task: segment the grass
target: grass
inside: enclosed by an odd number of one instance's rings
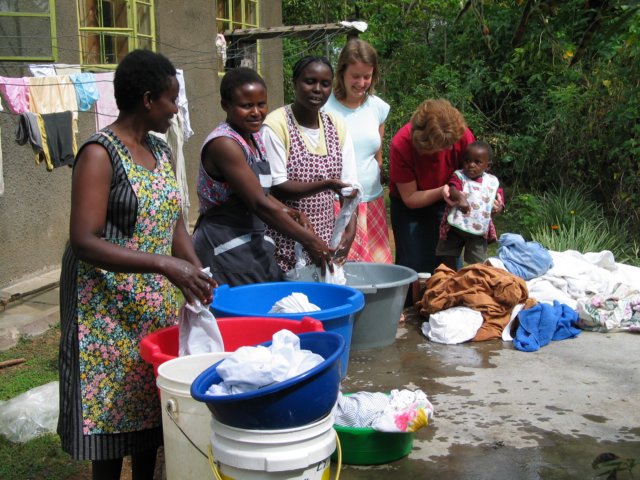
[[[23,444],[10,442],[4,437],[0,435],[0,478],[4,480],[60,480],[64,479],[83,480],[90,478],[90,466],[88,462],[78,462],[73,460],[61,448],[57,434],[46,434]],[[0,353],[0,361],[25,357],[28,361],[22,364],[0,369],[0,400],[7,400],[36,387],[58,379],[57,360],[60,330],[57,325],[38,337],[21,339],[15,347]]]
[[[4,352],[0,352],[0,361],[18,358],[27,358],[26,362],[22,364],[0,370],[0,400],[7,400],[36,387],[58,379],[57,355],[60,331],[57,327],[49,330],[41,336],[32,339],[22,338],[16,346]]]
[[[549,250],[557,251],[576,250],[583,253],[607,250],[612,252],[617,262],[640,266],[640,244],[635,240],[630,238],[630,222],[604,213],[603,207],[589,198],[589,191],[580,188],[570,189],[557,188],[541,194],[528,193],[516,195],[510,203],[505,213],[498,221],[506,228],[499,228],[500,233],[509,231],[522,234],[526,239],[537,241]]]
[[[60,480],[64,479],[83,480],[91,478],[89,462],[79,462],[71,460],[68,454],[61,450],[58,436],[54,434],[46,434],[23,444],[11,443],[0,435],[0,478],[7,480]]]

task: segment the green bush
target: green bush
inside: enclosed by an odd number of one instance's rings
[[[593,252],[598,252],[604,250],[608,250],[614,252],[621,252],[621,247],[619,239],[610,234],[607,222],[603,220],[589,220],[583,221],[573,218],[568,222],[560,225],[554,224],[542,226],[538,226],[531,234],[532,239],[540,243],[548,249],[555,251],[577,250],[582,253]]]
[[[582,253],[610,250],[618,262],[640,264],[637,243],[628,241],[629,221],[606,215],[601,205],[594,201],[587,190],[579,188],[557,188],[541,194],[518,194],[510,203],[502,221],[510,230],[521,234],[525,237],[538,242],[550,250],[557,251],[576,250]]]
[[[330,0],[321,6],[307,0],[286,0],[283,4],[284,24],[318,23],[356,17],[366,21],[369,27],[362,37],[378,49],[381,66],[380,94],[392,107],[385,126],[384,159],[388,162],[388,143],[397,130],[408,120],[416,106],[426,98],[445,97],[461,110],[476,137],[489,142],[495,150],[494,171],[503,184],[519,192],[546,192],[551,185],[568,185],[589,190],[592,201],[597,202],[609,216],[628,219],[626,242],[640,234],[640,117],[640,3],[623,0],[600,2],[569,0],[561,2],[458,0],[373,0],[348,2]],[[342,47],[345,38],[336,38],[327,50],[334,52]],[[295,57],[290,49],[285,54],[285,72]],[[296,53],[304,50],[305,45],[295,46]],[[309,41],[309,48],[320,46]]]

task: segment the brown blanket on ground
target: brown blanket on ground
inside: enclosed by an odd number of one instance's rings
[[[456,306],[466,306],[482,313],[484,321],[473,340],[478,341],[500,338],[504,327],[508,324],[513,306],[525,302],[528,297],[528,291],[524,280],[504,270],[483,264],[475,264],[464,268],[457,272],[443,265],[439,266],[426,284],[426,290],[421,301],[417,302],[421,314],[430,314]]]

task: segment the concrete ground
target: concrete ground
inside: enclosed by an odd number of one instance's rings
[[[430,342],[420,332],[421,318],[411,309],[406,309],[406,322],[399,326],[395,342],[390,346],[376,350],[352,351],[343,391],[388,391],[395,388],[421,388],[435,406],[435,418],[431,425],[417,432],[411,455],[392,463],[376,466],[344,466],[340,476],[344,480],[387,478],[402,479],[507,480],[562,479],[596,479],[598,472],[590,467],[593,460],[599,453],[612,452],[622,457],[640,458],[640,336],[627,333],[606,334],[583,332],[576,339],[554,342],[535,353],[525,353],[500,340],[449,346]],[[57,288],[10,305],[0,313],[0,349],[8,348],[19,336],[37,334],[58,321]],[[632,478],[625,473],[619,479]]]
[[[640,458],[640,374],[638,369],[640,336],[636,334],[582,332],[576,339],[554,342],[533,353],[518,352],[511,343],[499,340],[457,345],[444,345],[431,342],[420,333],[421,317],[413,314],[399,327],[395,344],[381,349],[352,352],[343,391],[386,391],[396,388],[421,388],[435,407],[434,422],[416,434],[413,450],[408,457],[386,465],[362,467],[345,466],[340,478],[347,480],[380,478],[482,480],[589,479],[598,477],[590,464],[599,453],[612,452],[622,457]],[[632,478],[625,473],[618,478]]]
[[[33,336],[42,334],[48,329],[59,322],[59,290],[57,286],[60,275],[60,269],[50,271],[0,290],[0,300],[7,302],[4,308],[0,307],[0,351],[6,350],[14,346],[22,336]],[[40,293],[26,296],[14,301],[10,300],[35,291]]]

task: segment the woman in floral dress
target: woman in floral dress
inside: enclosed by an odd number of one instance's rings
[[[63,449],[77,459],[92,460],[93,479],[119,479],[124,455],[132,455],[132,479],[153,479],[157,446],[162,444],[161,413],[152,367],[140,359],[139,341],[154,330],[176,323],[178,303],[175,286],[180,289],[187,301],[210,302],[211,290],[216,284],[203,273],[181,216],[181,202],[169,148],[149,131],[166,132],[177,110],[178,85],[175,69],[167,58],[149,51],[135,50],[122,60],[115,73],[114,90],[120,114],[114,123],[89,138],[77,154],[72,181],[70,240],[64,255],[61,278],[60,411],[58,429]]]

